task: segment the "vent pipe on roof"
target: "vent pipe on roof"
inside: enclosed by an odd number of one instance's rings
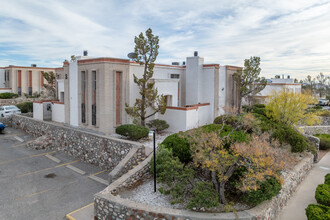
[[[198,51],[194,51],[194,56],[198,56]]]
[[[287,78],[290,79],[290,75],[288,75]]]
[[[83,51],[83,56],[88,56],[88,51],[86,50]]]
[[[37,64],[31,64],[31,67],[37,67]]]
[[[183,60],[182,65],[186,65],[185,60],[184,62]]]
[[[177,62],[172,62],[172,65],[179,65],[181,63]]]

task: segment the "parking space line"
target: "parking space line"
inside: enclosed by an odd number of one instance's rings
[[[56,152],[54,151],[50,152],[48,152],[40,154],[27,156],[25,157],[14,159],[0,162],[0,165],[15,161],[26,159],[31,158],[33,158],[46,155],[46,154],[50,154]]]
[[[11,137],[24,134],[25,133],[17,133],[8,135],[5,134],[4,136],[0,136],[0,140],[2,138]]]
[[[102,170],[104,171],[101,171],[90,175],[94,175],[94,176],[102,173],[106,171],[107,170]]]
[[[81,210],[90,206],[94,204],[94,203],[95,202],[91,203],[76,210],[71,212],[70,213],[66,215],[66,218],[70,220],[77,220],[75,218],[71,216],[73,214]]]
[[[64,166],[70,164],[74,163],[79,161],[80,160],[75,160],[77,161],[74,161],[63,164],[53,167],[51,167],[35,171],[31,172],[30,172],[16,176],[17,177],[21,177],[29,175],[34,174],[45,171],[53,169]]]
[[[56,166],[55,167],[55,168],[63,166],[74,163],[78,162],[80,160],[76,160],[71,162],[70,162]]]

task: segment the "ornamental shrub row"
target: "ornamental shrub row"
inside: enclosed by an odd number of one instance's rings
[[[326,174],[324,184],[320,184],[317,188],[315,193],[315,197],[316,201],[320,204],[311,204],[305,209],[308,220],[329,220],[330,218],[330,174]]]

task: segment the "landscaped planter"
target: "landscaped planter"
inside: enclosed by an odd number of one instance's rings
[[[305,154],[306,156],[291,171],[284,174],[283,176],[284,182],[279,195],[275,196],[272,200],[264,202],[261,204],[251,209],[235,213],[205,213],[158,207],[144,204],[121,198],[119,193],[123,190],[134,187],[137,184],[150,176],[148,163],[152,157],[149,157],[135,168],[124,175],[104,190],[96,194],[94,198],[94,214],[97,219],[137,219],[141,218],[148,219],[162,218],[167,219],[234,219],[260,219],[275,219],[275,218],[281,209],[287,202],[296,188],[313,166],[313,155],[309,154]]]

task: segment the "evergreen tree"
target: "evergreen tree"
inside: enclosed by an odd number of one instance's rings
[[[145,126],[146,119],[154,115],[158,112],[164,114],[166,110],[166,106],[165,99],[163,95],[158,96],[158,91],[154,87],[155,82],[153,82],[150,80],[153,76],[154,63],[156,59],[158,54],[159,44],[159,37],[152,34],[152,29],[149,28],[146,32],[144,37],[142,31],[138,37],[135,37],[135,57],[132,59],[144,66],[144,72],[142,78],[138,78],[134,73],[134,82],[139,88],[139,92],[142,98],[137,98],[135,104],[131,108],[126,102],[126,107],[125,109],[128,115],[130,115],[134,119],[134,123],[139,125]]]

